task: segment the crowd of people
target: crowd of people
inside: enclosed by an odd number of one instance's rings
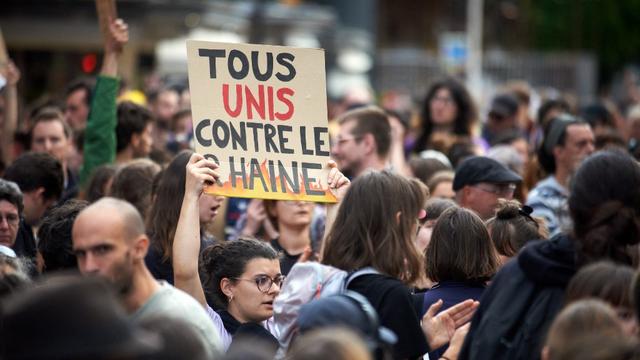
[[[53,99],[24,107],[18,89],[21,70],[10,62],[0,67],[6,83],[1,91],[0,244],[0,358],[5,359],[519,359],[640,359],[640,280],[637,269],[640,262],[640,132],[640,100],[623,108],[610,101],[585,104],[559,97],[544,98],[533,110],[533,89],[521,81],[506,84],[489,103],[486,116],[461,81],[450,77],[433,83],[417,107],[398,108],[362,94],[329,100],[331,155],[326,183],[339,202],[325,205],[302,201],[228,198],[203,193],[219,176],[216,163],[194,152],[188,86],[174,84],[151,83],[142,98],[131,96],[118,77],[118,61],[128,40],[128,26],[120,19],[111,21],[99,75],[91,81],[75,81]]]

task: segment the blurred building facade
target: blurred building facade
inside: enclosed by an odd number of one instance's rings
[[[158,71],[163,75],[185,82],[186,76],[186,58],[183,40],[189,38],[218,41],[233,41],[322,48],[326,49],[329,96],[338,97],[350,86],[369,86],[379,92],[403,89],[420,98],[430,82],[448,73],[464,74],[455,64],[455,56],[464,57],[464,47],[452,50],[454,65],[443,51],[443,44],[459,35],[464,36],[467,0],[425,1],[399,0],[264,0],[242,1],[216,0],[117,0],[118,15],[126,20],[130,27],[130,41],[122,58],[121,73],[127,81],[141,89],[146,74]],[[0,23],[11,56],[24,71],[23,92],[30,101],[43,93],[58,94],[70,80],[82,75],[95,75],[100,69],[101,36],[97,22],[94,0],[3,0]],[[597,62],[588,54],[545,54],[530,52],[525,38],[526,30],[518,25],[519,7],[507,6],[513,2],[498,1],[486,3],[484,41],[486,49],[483,64],[484,79],[489,85],[511,79],[525,79],[535,86],[551,86],[583,96],[591,96],[595,93]],[[499,44],[506,44],[510,50],[504,50]],[[506,27],[518,31],[503,31]]]

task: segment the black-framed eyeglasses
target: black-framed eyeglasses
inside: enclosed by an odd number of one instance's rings
[[[284,275],[279,274],[274,278],[272,278],[267,275],[258,275],[253,278],[254,279],[235,278],[235,280],[239,280],[248,281],[254,282],[257,286],[258,290],[264,293],[268,293],[273,285],[274,284],[281,288],[285,279]]]

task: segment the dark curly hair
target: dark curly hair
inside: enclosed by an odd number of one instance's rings
[[[239,278],[244,273],[247,263],[252,260],[257,258],[274,259],[279,259],[278,253],[266,242],[248,238],[241,238],[237,240],[215,244],[208,247],[202,252],[200,260],[200,272],[202,275],[207,300],[213,302],[217,308],[224,309],[227,307],[228,300],[226,295],[222,291],[220,287],[220,281],[225,278],[232,279]]]
[[[44,261],[44,271],[49,272],[59,270],[68,270],[77,268],[77,261],[72,249],[72,230],[73,224],[79,212],[90,204],[86,201],[72,199],[50,210],[44,218],[41,225],[38,230],[38,249],[41,254]]]
[[[471,136],[472,125],[477,119],[477,109],[469,93],[463,84],[453,78],[449,78],[436,82],[431,86],[423,103],[422,108],[422,131],[416,143],[415,152],[418,153],[428,148],[433,128],[433,122],[431,117],[430,106],[431,101],[439,90],[443,88],[449,91],[457,109],[457,114],[453,126],[453,134],[461,136]]]

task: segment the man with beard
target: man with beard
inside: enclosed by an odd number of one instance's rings
[[[387,115],[383,110],[373,106],[354,109],[342,115],[338,120],[340,128],[332,147],[332,157],[337,162],[339,170],[352,179],[369,170],[382,170],[387,167],[391,142],[391,129]]]
[[[187,294],[165,282],[160,282],[153,278],[144,261],[149,245],[149,240],[145,233],[144,224],[140,215],[132,205],[124,201],[112,198],[103,198],[80,212],[74,223],[72,232],[74,252],[77,258],[78,268],[83,275],[97,275],[108,279],[115,287],[125,310],[135,322],[158,315],[181,317],[197,329],[212,356],[220,350],[220,335],[203,307],[194,299]]]
[[[538,151],[538,158],[540,163],[549,176],[538,183],[528,194],[527,204],[533,208],[533,215],[544,218],[551,235],[571,229],[571,221],[567,203],[569,195],[569,180],[582,161],[594,151],[594,134],[588,123],[567,114],[562,114],[552,119],[545,129],[544,140]]]

